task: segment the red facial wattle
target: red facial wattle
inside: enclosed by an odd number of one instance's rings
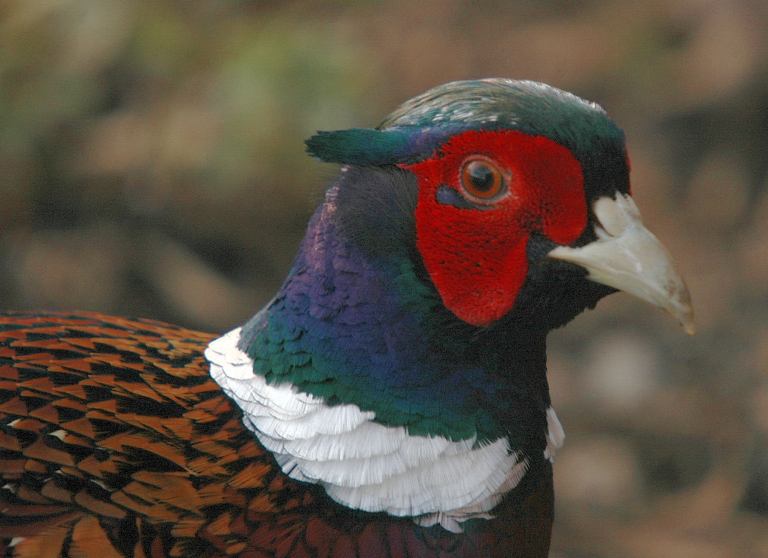
[[[464,322],[479,326],[488,325],[505,315],[513,306],[528,271],[526,249],[531,233],[538,232],[559,244],[570,244],[582,234],[587,222],[587,210],[581,165],[568,149],[546,137],[529,135],[516,131],[480,131],[470,130],[452,137],[432,158],[404,167],[418,176],[419,189],[416,217],[417,246],[426,268],[446,307]],[[478,207],[453,205],[437,199],[440,188],[452,189],[458,199],[468,198],[461,185],[461,171],[467,158],[478,155],[494,162],[506,176],[506,191],[495,199]]]

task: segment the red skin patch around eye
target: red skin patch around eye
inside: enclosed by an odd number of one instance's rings
[[[418,177],[419,189],[416,216],[417,246],[426,268],[446,307],[463,321],[476,326],[488,326],[511,310],[528,271],[526,245],[532,232],[541,232],[557,244],[570,244],[580,236],[587,224],[587,211],[581,166],[569,149],[543,136],[533,136],[512,130],[492,131],[471,130],[456,135],[443,145],[432,158],[402,167],[414,173]],[[491,205],[478,209],[463,208],[439,202],[436,195],[440,187],[447,187],[461,194],[460,177],[461,166],[466,157],[477,154],[489,157],[511,175],[507,193]]]

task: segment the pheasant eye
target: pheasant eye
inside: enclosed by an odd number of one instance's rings
[[[505,186],[503,174],[496,164],[488,158],[476,156],[467,160],[463,165],[461,171],[461,184],[464,191],[470,198],[480,202],[486,202],[495,198],[503,191]]]

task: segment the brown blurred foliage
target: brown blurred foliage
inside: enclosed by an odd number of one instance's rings
[[[768,557],[768,95],[768,5],[762,0],[585,1],[278,2],[235,0],[4,0],[0,6],[0,295],[6,308],[88,309],[156,318],[220,331],[246,319],[268,300],[288,268],[307,219],[333,169],[304,157],[302,140],[316,130],[373,125],[401,101],[439,83],[455,79],[501,76],[545,81],[601,103],[627,131],[633,167],[633,188],[647,223],[669,247],[689,281],[698,317],[699,335],[687,339],[669,319],[625,295],[615,295],[552,337],[550,371],[553,399],[569,436],[556,464],[558,502],[553,557]]]

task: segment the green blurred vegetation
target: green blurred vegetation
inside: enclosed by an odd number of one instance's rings
[[[686,339],[670,320],[622,294],[553,335],[550,368],[553,399],[569,436],[556,464],[558,508],[553,555],[560,557],[719,557],[768,556],[768,82],[768,4],[760,0],[584,1],[277,2],[236,0],[5,0],[0,8],[0,295],[6,308],[88,309],[157,318],[205,329],[223,330],[245,320],[269,299],[288,269],[308,217],[335,169],[306,158],[301,141],[316,130],[374,125],[400,102],[436,84],[454,79],[501,76],[545,81],[601,103],[627,131],[632,160],[634,193],[649,225],[665,241],[689,280],[698,315],[699,335]]]

